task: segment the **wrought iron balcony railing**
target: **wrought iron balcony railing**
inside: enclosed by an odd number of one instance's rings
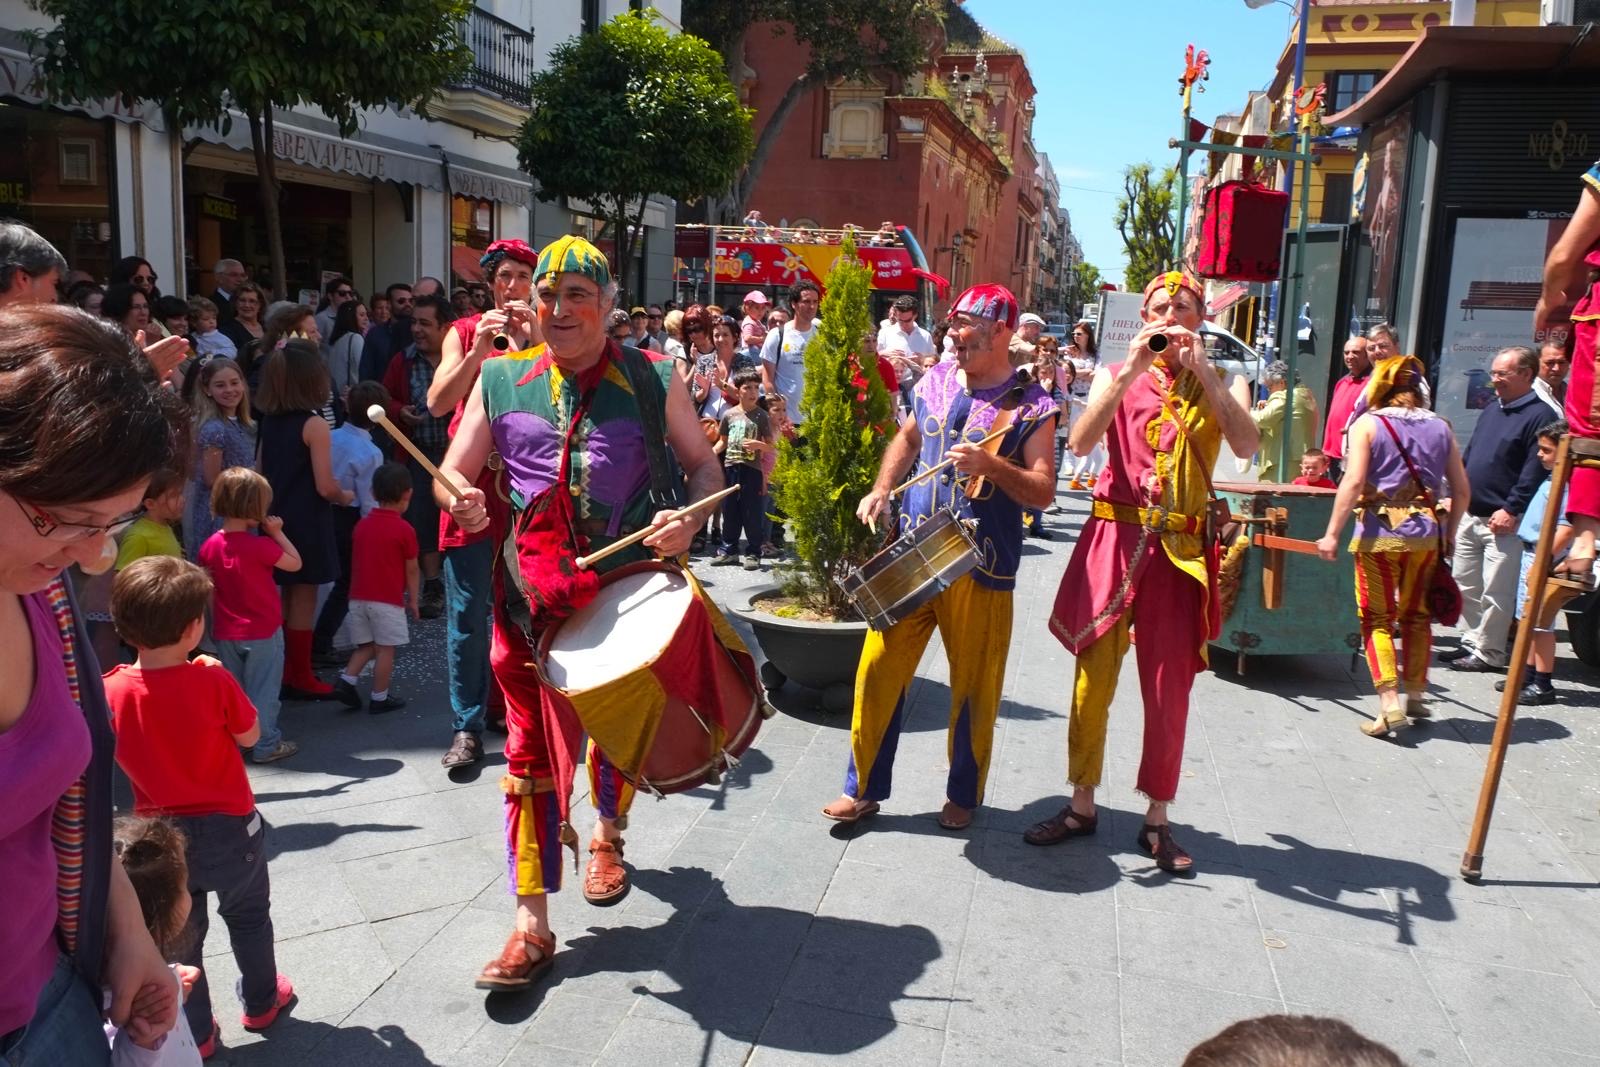
[[[534,64],[533,33],[480,8],[474,7],[463,26],[463,35],[473,52],[473,63],[465,78],[467,87],[479,89],[508,101],[527,106],[531,100],[529,84]]]

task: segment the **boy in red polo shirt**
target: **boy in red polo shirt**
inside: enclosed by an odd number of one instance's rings
[[[1336,489],[1337,485],[1328,475],[1330,463],[1329,457],[1322,449],[1312,448],[1306,450],[1300,462],[1300,476],[1294,479],[1292,484],[1297,485]]]
[[[183,1007],[194,1037],[204,1056],[215,1048],[216,1028],[203,962],[205,937],[209,926],[206,895],[214,892],[241,976],[239,988],[245,1029],[264,1029],[295,999],[292,983],[276,971],[263,819],[258,812],[238,746],[255,744],[260,729],[253,706],[230,673],[210,657],[189,661],[203,634],[213,583],[201,568],[175,557],[151,556],[132,563],[119,574],[112,589],[111,612],[119,636],[138,653],[134,664],[114,667],[103,679],[116,737],[116,760],[131,781],[138,815],[169,817],[184,831],[192,906],[177,962],[198,969],[199,975]]]
[[[419,617],[420,570],[418,561],[419,543],[415,529],[405,516],[413,493],[410,472],[399,463],[386,463],[373,472],[372,487],[377,506],[356,525],[352,538],[352,574],[349,592],[348,634],[357,646],[334,688],[334,696],[350,708],[360,708],[361,699],[355,685],[368,662],[376,660],[368,712],[376,715],[406,706],[404,700],[389,693],[396,647],[408,643],[407,594],[412,618]]]

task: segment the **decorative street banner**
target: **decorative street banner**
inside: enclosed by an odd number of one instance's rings
[[[720,284],[785,287],[802,280],[814,281],[819,287],[840,257],[841,249],[836,245],[793,244],[718,240],[716,244],[716,281]],[[909,251],[902,247],[869,247],[858,247],[858,258],[873,269],[872,289],[913,292],[917,284]]]

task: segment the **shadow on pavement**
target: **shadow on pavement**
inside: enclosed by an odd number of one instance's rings
[[[270,831],[267,837],[267,853],[269,862],[285,853],[320,849],[346,835],[360,833],[392,833],[418,829],[414,824],[408,824],[312,822],[280,825],[269,824]]]
[[[771,906],[739,906],[730,901],[719,879],[699,867],[674,867],[667,871],[636,871],[634,892],[646,891],[689,917],[647,927],[592,928],[587,934],[566,941],[548,981],[526,994],[489,996],[485,1007],[490,1018],[504,1025],[531,1019],[548,995],[568,984],[581,991],[585,978],[609,972],[641,976],[631,991],[648,998],[634,1010],[658,1016],[687,1015],[701,1031],[751,1041],[759,1037],[764,1047],[832,1056],[859,1051],[895,1031],[893,1004],[918,997],[906,991],[942,953],[935,935],[925,927],[817,917],[812,912]],[[855,1015],[852,1027],[766,1025],[781,999],[837,1008]],[[673,1010],[651,1010],[652,1000]]]
[[[358,1026],[340,1026],[329,1022],[302,1020],[291,1015],[260,1035],[264,1040],[246,1046],[224,1049],[218,1061],[233,1067],[246,1067],[257,1062],[282,1062],[286,1047],[301,1054],[307,1064],[337,1064],[341,1067],[363,1067],[370,1064],[397,1067],[438,1067],[401,1027],[390,1023],[374,1029]]]
[[[738,758],[738,765],[723,775],[722,782],[718,786],[705,785],[689,791],[687,795],[710,800],[710,810],[722,810],[725,805],[726,794],[730,791],[749,789],[753,778],[771,771],[775,767],[770,757],[758,748],[753,747]]]

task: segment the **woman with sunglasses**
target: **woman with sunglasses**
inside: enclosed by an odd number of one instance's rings
[[[1067,431],[1087,409],[1089,391],[1100,362],[1092,324],[1085,320],[1076,323],[1062,361],[1062,384],[1069,396],[1070,402]],[[1106,462],[1104,443],[1097,442],[1089,453],[1078,459],[1072,473],[1069,488],[1073,490],[1093,489]],[[1069,363],[1074,370],[1070,382],[1065,370]],[[1062,452],[1062,446],[1058,446],[1058,462]]]
[[[108,1065],[109,1051],[102,1024],[101,989],[109,990],[109,1019],[139,1041],[167,1033],[177,1018],[177,995],[163,958],[152,943],[124,869],[112,857],[112,732],[95,662],[64,573],[70,565],[102,566],[114,533],[132,524],[154,471],[183,464],[187,417],[174,392],[159,387],[148,361],[118,327],[71,307],[21,305],[0,309],[0,902],[0,1063]]]

